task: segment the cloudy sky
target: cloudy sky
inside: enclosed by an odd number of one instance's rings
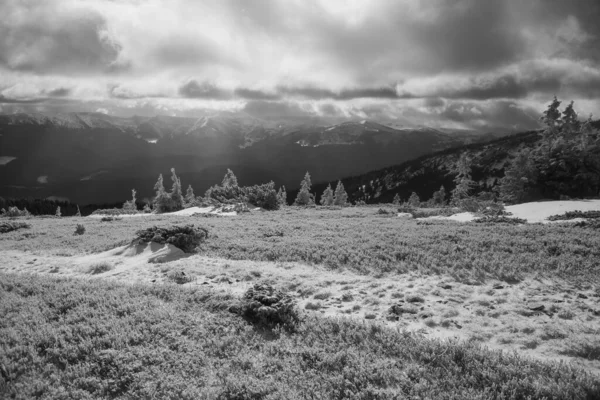
[[[205,110],[241,110],[260,118],[315,116],[336,119],[369,118],[409,125],[424,125],[482,129],[525,129],[536,127],[540,112],[555,94],[564,101],[574,100],[579,114],[600,113],[600,6],[597,0],[562,1],[558,0],[426,0],[337,0],[1,0],[0,9],[0,112],[40,111],[45,112],[98,111],[116,115],[196,115]]]

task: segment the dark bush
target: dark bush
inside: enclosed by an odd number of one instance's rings
[[[24,217],[31,216],[31,213],[24,207],[22,211],[17,206],[15,206],[9,207],[8,211],[4,210],[6,209],[2,209],[1,216],[6,217]]]
[[[20,229],[28,229],[31,227],[29,224],[21,222],[3,222],[1,223],[0,224],[0,233],[6,233]]]
[[[263,208],[267,210],[275,210],[279,209],[279,204],[274,182],[270,182],[265,184],[251,186],[243,188],[244,193],[248,202],[258,207]]]
[[[269,328],[273,328],[278,325],[286,329],[294,331],[300,322],[297,306],[293,298],[279,290],[277,290],[270,285],[266,284],[256,284],[245,293],[240,303],[237,307],[232,307],[231,311],[239,314],[252,323]]]
[[[581,211],[578,210],[574,211],[568,211],[563,214],[559,215],[554,215],[547,218],[551,221],[564,220],[569,220],[578,218],[595,219],[600,219],[600,211],[596,210],[588,211]]]
[[[185,226],[175,226],[168,228],[160,228],[155,226],[136,232],[137,238],[132,242],[137,243],[148,243],[153,242],[161,244],[170,244],[181,249],[182,250],[187,253],[193,252],[195,248],[208,238],[208,230],[200,227],[194,227],[194,225],[187,225]]]
[[[86,229],[85,228],[83,224],[77,224],[74,234],[75,235],[82,235],[84,234]]]

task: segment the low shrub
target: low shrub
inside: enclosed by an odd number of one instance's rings
[[[257,284],[247,290],[238,306],[232,307],[231,311],[239,314],[252,323],[256,324],[269,328],[280,326],[288,330],[295,330],[298,326],[300,322],[299,313],[295,301],[293,297],[267,284]]]
[[[110,216],[104,216],[106,217],[102,217],[101,220],[103,222],[107,222],[118,221],[122,219],[123,218],[118,218]]]
[[[113,266],[107,262],[101,262],[90,266],[89,271],[89,273],[94,274],[98,274],[102,273],[107,272],[113,269]]]
[[[3,222],[1,223],[0,224],[0,233],[6,233],[20,229],[28,229],[32,227],[28,224],[23,222]]]
[[[173,226],[169,228],[162,228],[155,226],[136,232],[137,238],[132,242],[137,243],[148,243],[153,242],[161,244],[170,244],[181,249],[182,250],[187,253],[193,252],[195,248],[208,238],[208,230],[200,227],[194,227],[194,225],[187,225],[185,226]]]
[[[75,235],[82,235],[84,234],[86,230],[83,224],[77,224],[74,234]]]
[[[523,219],[514,217],[500,216],[485,216],[480,218],[474,219],[474,222],[479,223],[496,223],[511,224],[515,225],[528,223]]]
[[[559,215],[553,215],[547,218],[548,220],[552,221],[565,220],[569,220],[578,218],[593,219],[600,219],[600,211],[596,210],[586,211],[581,211],[578,210],[574,211],[569,211]]]

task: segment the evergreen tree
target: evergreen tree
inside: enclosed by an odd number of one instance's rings
[[[442,185],[438,191],[434,192],[433,196],[432,197],[433,203],[436,205],[445,205],[446,201],[445,199],[446,195],[446,192],[444,186]]]
[[[420,205],[420,199],[416,192],[412,192],[411,196],[409,198],[408,202],[411,207],[419,207]]]
[[[398,205],[402,202],[401,201],[400,197],[398,193],[396,193],[393,199],[393,202],[391,202],[395,205]]]
[[[62,213],[61,215],[61,210],[60,206],[57,206],[57,208],[55,214],[56,217],[61,217]]]
[[[500,180],[498,190],[499,196],[501,200],[510,203],[518,203],[523,202],[526,198],[529,190],[534,183],[536,171],[531,159],[531,155],[529,150],[523,149],[516,156],[509,167],[505,171],[505,176]]]
[[[154,188],[156,192],[156,195],[153,202],[153,206],[155,210],[159,213],[166,212],[171,209],[171,199],[169,195],[166,191],[164,187],[163,178],[162,174],[160,174]]]
[[[475,185],[475,183],[471,178],[471,168],[470,164],[471,162],[468,158],[466,154],[463,153],[459,159],[457,163],[457,167],[458,173],[454,180],[456,185],[452,193],[452,199],[453,203],[457,203],[458,201],[469,197],[471,191]]]
[[[301,183],[301,187],[299,191],[295,200],[294,205],[301,206],[314,205],[314,196],[310,192],[311,186],[311,182],[310,173],[306,172],[305,176]]]
[[[338,181],[335,191],[333,201],[334,205],[341,206],[343,207],[347,205],[347,202],[348,196],[341,181]]]
[[[238,182],[236,177],[231,169],[228,169],[222,181],[221,187],[238,187]]]
[[[171,168],[172,175],[171,180],[173,181],[172,190],[170,195],[172,202],[172,210],[179,210],[183,208],[184,202],[181,185],[181,181],[177,176],[174,168]]]
[[[77,217],[81,217],[82,216],[78,205],[77,206],[77,211],[75,216]]]
[[[195,195],[192,187],[190,183],[189,185],[186,192],[185,198],[185,202],[186,206],[190,207],[194,205],[195,203]]]
[[[320,200],[320,204],[324,206],[330,206],[334,204],[334,194],[330,184],[329,184],[327,188],[324,191],[322,195]]]
[[[567,106],[563,112],[562,125],[562,130],[563,134],[570,135],[568,136],[575,134],[580,131],[581,125],[578,119],[578,116],[573,107],[575,102],[571,101],[571,103]]]
[[[124,203],[122,208],[125,210],[133,211],[137,211],[137,207],[136,202],[137,201],[136,196],[136,190],[134,189],[132,189],[132,200],[127,201]]]
[[[280,207],[288,205],[287,204],[287,194],[285,186],[281,186],[277,194],[278,200]]]

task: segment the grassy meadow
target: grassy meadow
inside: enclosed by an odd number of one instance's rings
[[[347,399],[427,398],[436,399],[600,399],[600,329],[599,286],[600,230],[566,224],[534,224],[468,223],[398,218],[392,206],[388,215],[368,206],[340,209],[310,209],[288,208],[279,211],[243,213],[235,217],[209,216],[176,217],[172,216],[125,217],[108,222],[95,218],[19,218],[29,226],[0,235],[0,398],[66,398]],[[195,255],[172,261],[131,267],[147,269],[130,282],[124,278],[129,272],[107,258],[77,274],[62,276],[58,271],[77,271],[76,263],[130,242],[141,228],[187,224],[206,227],[209,236]],[[238,301],[242,288],[264,280],[292,293],[298,300],[303,321],[295,332],[256,326],[227,310]],[[529,307],[528,300],[543,302],[547,308]],[[86,226],[83,235],[73,234],[78,224]],[[443,333],[461,333],[461,341]]]

